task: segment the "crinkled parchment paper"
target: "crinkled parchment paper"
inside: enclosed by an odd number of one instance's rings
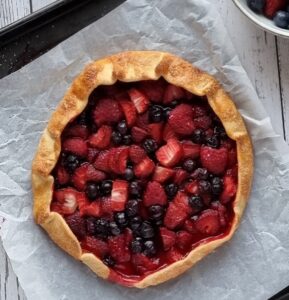
[[[0,81],[0,198],[0,215],[6,219],[0,228],[4,246],[29,300],[82,299],[159,299],[196,299],[200,300],[221,299],[265,299],[285,286],[289,283],[289,240],[288,236],[289,224],[289,149],[282,139],[274,133],[268,117],[256,95],[234,51],[212,0],[185,0],[181,1],[167,0],[158,1],[140,0],[130,0],[106,16],[73,36],[35,61]],[[255,177],[251,199],[240,227],[231,241],[203,260],[185,274],[170,282],[144,290],[127,289],[97,278],[85,266],[71,258],[56,246],[32,219],[32,200],[30,176],[32,159],[40,137],[48,119],[74,78],[89,61],[110,54],[129,49],[147,49],[166,50],[181,56],[218,78],[232,96],[244,118],[253,140],[255,151]]]

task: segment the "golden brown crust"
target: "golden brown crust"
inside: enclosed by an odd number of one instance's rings
[[[246,205],[250,192],[253,173],[253,155],[251,142],[243,121],[232,100],[213,77],[201,71],[184,60],[169,53],[153,51],[131,51],[113,55],[89,64],[80,75],[76,78],[53,114],[41,139],[32,167],[32,181],[34,197],[34,215],[36,222],[42,226],[59,246],[74,257],[82,261],[87,265],[98,275],[103,278],[109,278],[109,269],[97,258],[93,254],[83,253],[77,239],[64,220],[59,214],[49,211],[52,198],[53,178],[50,174],[56,163],[61,150],[60,137],[63,130],[69,121],[81,113],[87,104],[90,93],[99,85],[111,85],[117,81],[131,82],[149,79],[155,80],[162,76],[169,82],[175,85],[180,86],[192,93],[201,96],[207,96],[210,105],[221,120],[230,138],[236,141],[237,145],[238,167],[238,189],[234,205],[234,219],[229,233],[223,237],[206,243],[201,244],[191,251],[185,258],[166,267],[146,277],[134,286],[142,289],[151,285],[156,285],[175,277],[184,272],[205,256],[231,238],[237,228]]]

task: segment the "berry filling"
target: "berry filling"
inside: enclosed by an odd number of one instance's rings
[[[53,173],[55,180],[51,210],[61,214],[79,241],[84,252],[93,253],[110,268],[110,279],[128,285],[139,280],[151,273],[183,258],[193,249],[199,245],[224,236],[229,232],[234,215],[232,206],[237,190],[237,159],[235,142],[228,137],[220,121],[209,106],[206,98],[193,95],[181,88],[168,83],[163,78],[156,81],[143,81],[135,83],[124,83],[118,82],[112,86],[100,86],[90,95],[87,107],[77,118],[69,123],[62,134],[62,150]]]

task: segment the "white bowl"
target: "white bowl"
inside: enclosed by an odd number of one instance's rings
[[[253,22],[258,26],[269,32],[273,33],[275,35],[282,37],[289,38],[289,29],[283,29],[276,26],[273,22],[273,21],[269,19],[262,15],[259,15],[254,12],[248,7],[247,2],[246,0],[232,0],[235,4],[243,13],[245,15]]]

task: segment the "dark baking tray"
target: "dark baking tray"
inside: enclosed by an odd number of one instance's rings
[[[55,46],[62,41],[96,20],[100,18],[125,1],[123,0],[60,0],[55,3],[44,8],[0,30],[0,78],[1,78],[15,71]],[[289,286],[269,299],[270,300],[289,300]]]
[[[96,20],[100,18],[125,1],[123,0],[61,0],[48,6],[0,30],[0,78],[1,78],[17,70],[23,66],[44,53],[65,39]]]

